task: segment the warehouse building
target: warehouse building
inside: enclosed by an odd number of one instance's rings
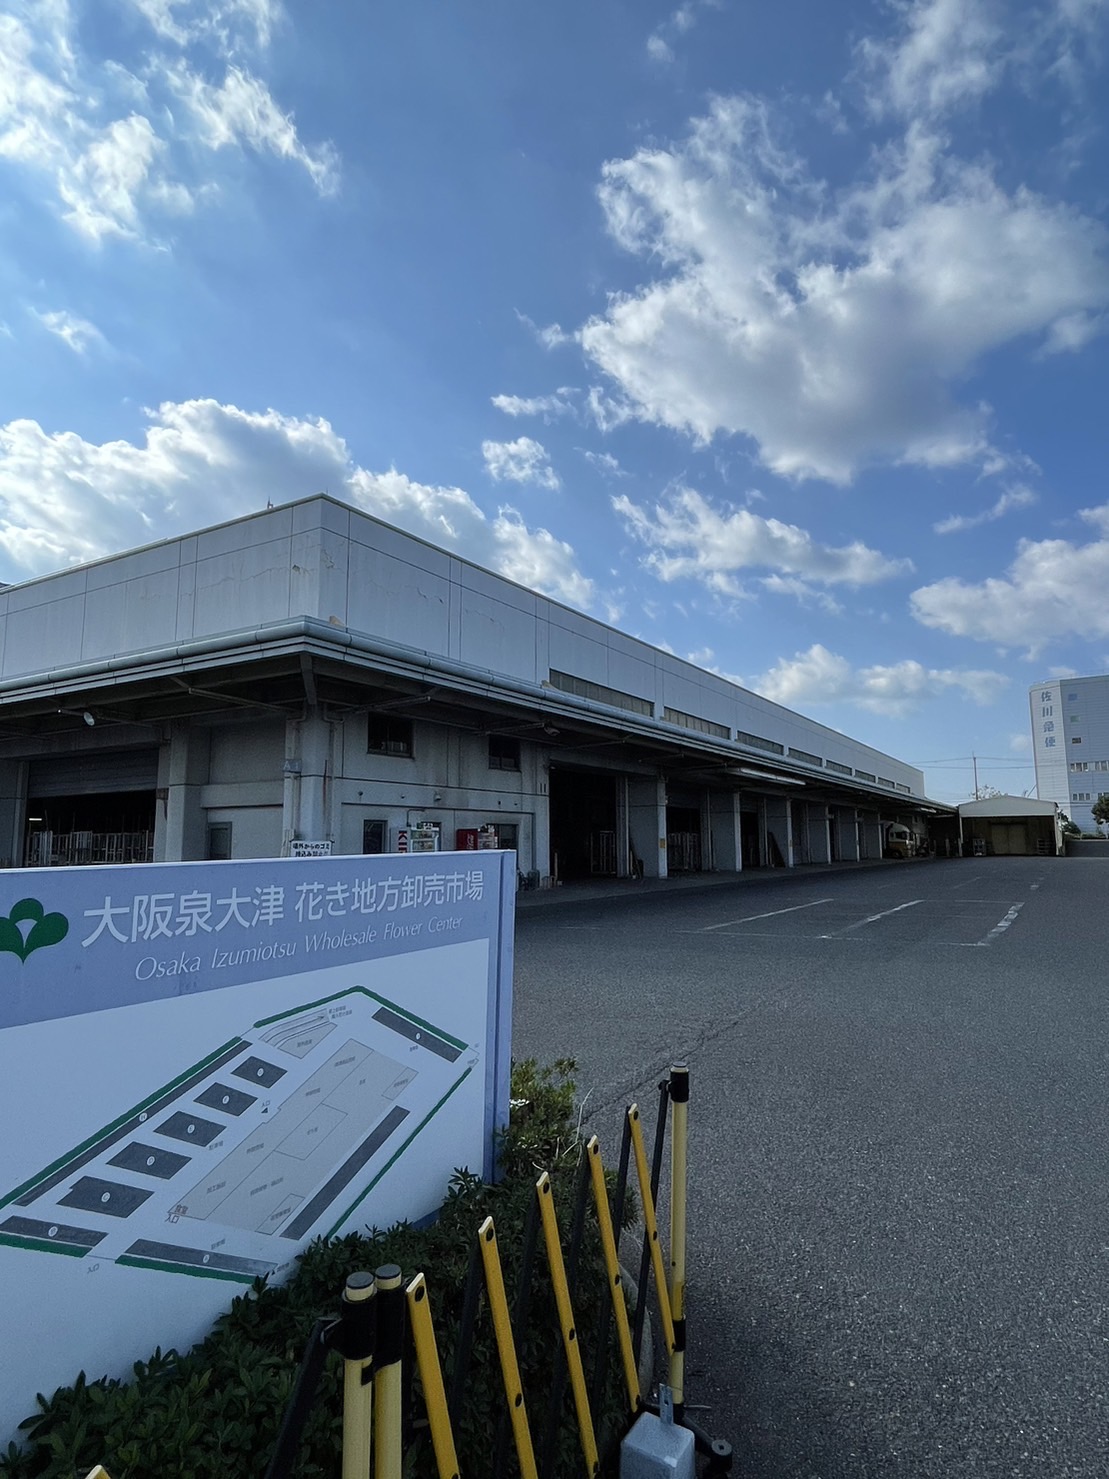
[[[1098,830],[1090,809],[1100,793],[1109,792],[1109,675],[1053,679],[1030,688],[1030,713],[1038,799],[1055,802],[1083,832]]]
[[[941,807],[925,800],[922,772],[680,659],[322,495],[0,590],[0,858],[6,865],[262,857],[315,848],[347,854],[489,845],[514,847],[523,883],[830,862],[881,857],[892,824],[922,836]]]

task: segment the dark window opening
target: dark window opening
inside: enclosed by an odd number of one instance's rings
[[[413,726],[411,720],[387,715],[371,713],[368,717],[368,729],[367,748],[368,752],[398,756],[411,756],[413,752]]]
[[[377,819],[370,819],[363,822],[362,848],[363,855],[380,855],[386,851],[386,840],[387,824],[385,820]]]
[[[520,742],[518,738],[500,735],[490,735],[488,739],[488,764],[490,769],[520,771]]]
[[[232,856],[232,824],[228,822],[210,823],[207,828],[206,859],[216,861],[230,860]]]

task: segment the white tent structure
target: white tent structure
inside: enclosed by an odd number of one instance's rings
[[[1030,855],[1062,856],[1064,852],[1061,812],[1057,803],[1020,796],[1003,795],[961,804],[958,809],[964,853],[976,856]]]

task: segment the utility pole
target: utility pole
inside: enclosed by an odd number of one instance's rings
[[[977,765],[976,755],[972,755],[972,760],[974,776],[974,800],[980,799],[979,792]]]

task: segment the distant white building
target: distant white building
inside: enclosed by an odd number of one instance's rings
[[[1090,808],[1101,792],[1109,792],[1109,675],[1049,680],[1030,689],[1030,714],[1038,798],[1056,802],[1083,831],[1097,830]]]
[[[921,771],[336,501],[316,496],[0,591],[0,861],[6,865],[287,855],[298,842],[347,854],[494,842],[517,849],[521,873],[532,881],[817,863],[881,856],[886,829],[898,821],[924,834],[929,816],[947,809],[925,801]]]

